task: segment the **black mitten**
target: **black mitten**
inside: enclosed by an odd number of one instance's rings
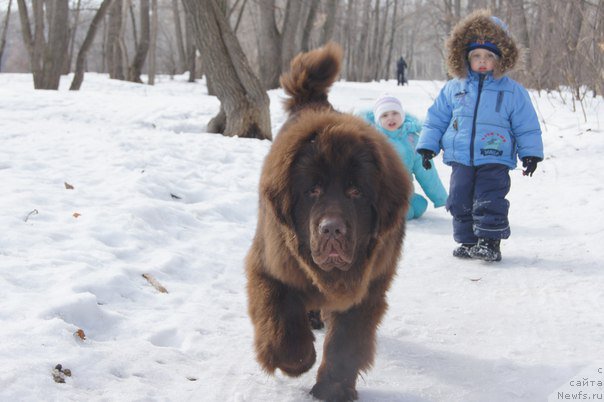
[[[526,176],[531,176],[532,178],[532,174],[536,171],[537,163],[541,161],[541,159],[540,158],[528,156],[529,157],[526,157],[522,158],[523,166],[527,169],[523,170],[523,175]]]
[[[429,170],[433,167],[430,161],[435,155],[433,151],[425,149],[418,149],[417,151],[422,157],[422,163],[423,167],[427,170]]]

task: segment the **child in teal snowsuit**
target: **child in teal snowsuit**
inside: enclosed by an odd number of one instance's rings
[[[447,193],[435,169],[426,170],[422,165],[422,157],[414,151],[418,140],[422,125],[417,118],[409,114],[405,113],[400,102],[396,97],[385,95],[377,100],[372,111],[361,112],[361,116],[378,130],[386,136],[395,149],[412,178],[416,178],[424,192],[437,208],[445,206],[447,198]],[[415,192],[412,197],[407,215],[407,220],[416,219],[423,215],[427,208],[428,200]]]

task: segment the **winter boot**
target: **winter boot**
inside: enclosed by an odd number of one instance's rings
[[[478,243],[469,250],[469,256],[475,259],[479,259],[490,262],[497,261],[501,261],[500,239],[479,238]]]
[[[467,243],[465,243],[460,245],[460,246],[453,250],[453,256],[457,257],[458,258],[466,259],[471,258],[470,253],[470,249],[476,244]]]

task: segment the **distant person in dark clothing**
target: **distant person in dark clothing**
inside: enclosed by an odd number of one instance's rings
[[[405,78],[405,70],[407,67],[407,65],[405,61],[402,56],[401,56],[397,62],[397,85],[403,85],[407,82]]]

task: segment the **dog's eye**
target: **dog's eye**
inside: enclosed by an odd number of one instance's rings
[[[360,189],[356,187],[352,186],[353,187],[349,187],[346,191],[347,196],[354,199],[359,198],[362,196],[362,193]]]
[[[320,185],[313,185],[307,192],[307,194],[311,197],[319,197],[322,193],[322,189]]]

